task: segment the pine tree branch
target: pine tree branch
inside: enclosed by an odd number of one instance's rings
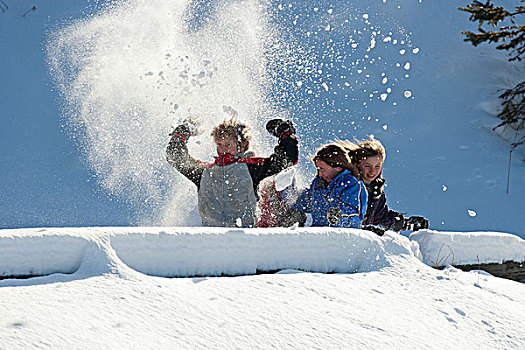
[[[498,22],[506,20],[504,19],[512,14],[502,7],[496,7],[488,1],[484,4],[476,0],[470,5],[467,5],[467,8],[463,8],[459,7],[458,9],[465,12],[471,13],[469,20],[473,22],[479,21],[479,26],[480,28],[486,21],[494,27],[497,27]]]
[[[493,128],[493,130],[501,127],[508,126],[513,127],[517,131],[525,128],[525,80],[511,89],[505,90],[504,93],[499,96],[500,99],[503,99],[501,111],[496,115],[503,121]],[[525,143],[525,134],[520,139],[512,144],[512,148],[514,148]]]
[[[473,22],[479,22],[478,29],[480,33],[475,33],[468,31],[461,31],[466,37],[463,41],[469,41],[475,46],[485,42],[492,43],[505,42],[496,46],[496,49],[510,52],[508,61],[512,61],[516,60],[521,61],[521,56],[525,54],[525,26],[516,24],[515,18],[519,15],[525,14],[525,6],[517,6],[514,13],[510,12],[501,7],[495,7],[489,0],[484,4],[476,0],[465,8],[458,8],[459,10],[467,12],[471,14],[469,20]],[[508,126],[516,129],[516,135],[518,135],[520,130],[525,129],[525,81],[518,84],[514,87],[503,92],[498,98],[503,99],[501,111],[497,115],[502,121],[492,129],[495,129]],[[525,143],[525,132],[521,138],[510,145],[513,148]],[[492,31],[485,31],[481,26],[486,22],[498,29]],[[498,23],[508,19],[513,25],[498,27]]]

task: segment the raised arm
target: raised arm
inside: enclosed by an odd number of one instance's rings
[[[274,149],[274,152],[264,163],[251,166],[250,170],[255,187],[263,179],[269,176],[276,174],[290,166],[295,165],[298,160],[298,142],[295,133],[295,129],[291,121],[279,119],[273,119],[268,122],[266,126],[267,129],[271,134],[279,139],[278,144]]]
[[[200,181],[205,167],[202,162],[199,161],[190,156],[187,147],[186,143],[190,136],[194,135],[196,131],[192,131],[192,126],[187,123],[183,123],[175,128],[175,130],[170,134],[171,138],[166,150],[166,157],[169,164],[176,168],[179,172],[190,180],[198,187],[200,186]]]

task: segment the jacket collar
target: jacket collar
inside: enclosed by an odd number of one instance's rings
[[[380,197],[380,196],[383,192],[383,188],[385,181],[386,180],[379,176],[373,181],[370,184],[366,185],[368,194],[370,198],[374,199]]]
[[[340,178],[346,175],[347,174],[353,175],[350,171],[346,170],[344,170],[336,176],[330,183],[328,183],[322,178],[318,176],[317,177],[318,181],[317,182],[314,186],[314,188],[320,188],[324,187],[333,186],[338,180]]]
[[[225,166],[237,163],[257,164],[262,163],[268,158],[262,158],[254,157],[254,153],[250,151],[245,151],[237,154],[238,155],[233,155],[228,153],[220,155],[221,156],[216,157],[214,162],[209,165],[211,166]]]

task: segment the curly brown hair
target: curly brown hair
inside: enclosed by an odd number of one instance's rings
[[[226,138],[232,138],[237,140],[238,146],[240,151],[245,151],[249,149],[250,141],[252,137],[250,133],[251,127],[246,124],[239,121],[236,118],[226,119],[218,125],[212,129],[211,136],[216,140]]]

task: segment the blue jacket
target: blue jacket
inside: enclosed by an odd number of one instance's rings
[[[367,204],[367,191],[363,182],[353,176],[351,172],[345,170],[328,183],[320,177],[316,177],[309,188],[302,192],[292,208],[298,211],[307,213],[311,213],[313,221],[312,226],[328,226],[341,227],[360,228],[366,212]],[[350,215],[350,217],[343,216],[337,225],[330,225],[327,218],[328,209],[332,207],[339,208],[344,215]]]

